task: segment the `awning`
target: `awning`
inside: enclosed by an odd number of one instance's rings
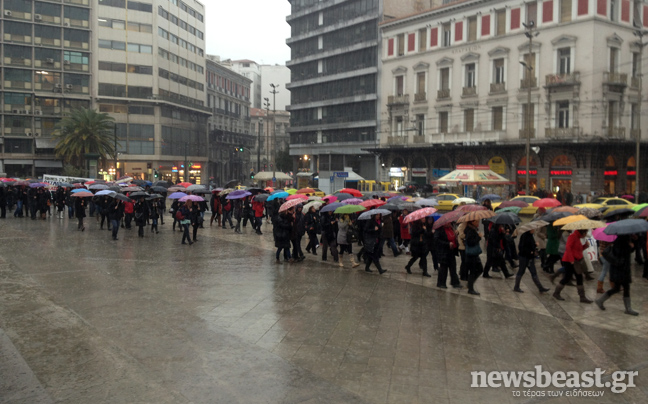
[[[4,162],[5,165],[31,165],[33,164],[33,160],[15,160],[5,159]]]
[[[309,172],[301,172],[297,173],[297,176],[300,177],[309,177],[313,175],[315,173]]]
[[[59,142],[55,139],[49,138],[35,138],[36,148],[43,149],[54,149],[56,145]]]
[[[483,166],[463,165],[461,166],[457,166],[455,170],[435,181],[432,181],[433,184],[438,184],[445,183],[452,186],[459,185],[510,185],[515,183],[492,171],[489,166]]]
[[[282,172],[278,171],[274,172],[275,173],[271,172],[261,171],[263,172],[256,173],[254,179],[257,180],[264,181],[268,181],[272,180],[273,176],[279,181],[290,180],[292,180],[292,177]]]
[[[36,160],[35,159],[34,164],[36,168],[62,168],[63,166],[61,161],[53,160]]]

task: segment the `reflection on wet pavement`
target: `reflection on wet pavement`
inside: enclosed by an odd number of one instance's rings
[[[529,276],[523,279],[524,294],[512,293],[513,281],[496,278],[477,282],[481,296],[472,297],[461,291],[435,289],[436,279],[404,274],[405,257],[383,259],[387,273],[381,276],[326,264],[310,254],[304,263],[275,265],[271,227],[264,228],[264,236],[255,236],[249,228],[241,235],[215,227],[201,230],[194,246],[180,246],[180,232],[172,232],[167,222],[158,235],[147,233],[143,240],[121,229],[118,242],[111,241],[109,232],[98,230],[92,221],[85,232],[76,232],[74,223],[52,219],[48,221],[2,220],[3,236],[0,253],[0,402],[299,403],[303,402],[348,403],[523,403],[648,402],[647,284],[635,275],[633,298],[638,317],[623,315],[621,298],[611,298],[605,312],[577,302],[576,290],[564,290],[564,303],[535,292]],[[471,388],[471,371],[529,370],[538,364],[548,371],[637,370],[636,387],[617,395],[608,390],[598,399],[563,397],[559,399],[515,397],[513,388]],[[595,283],[588,283],[588,295],[595,296]],[[23,377],[8,379],[4,375],[20,373]]]

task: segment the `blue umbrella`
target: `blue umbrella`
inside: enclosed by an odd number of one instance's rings
[[[88,190],[84,188],[77,188],[79,189],[75,189],[70,192],[74,193],[83,192],[88,192]]]
[[[95,195],[98,196],[109,195],[116,192],[106,189],[105,190],[101,190],[96,193]]]
[[[641,219],[628,219],[624,220],[621,220],[610,224],[603,230],[605,234],[610,235],[627,235],[632,234],[643,233],[648,232],[648,221]]]
[[[320,209],[320,212],[329,212],[327,211],[333,212],[338,208],[345,205],[341,203],[336,202],[327,205]]]
[[[175,192],[168,196],[169,199],[179,199],[183,197],[187,196],[187,194],[182,192]]]
[[[432,217],[435,221],[442,217],[442,214],[437,212],[436,212],[426,217]]]
[[[485,195],[478,199],[482,202],[487,199],[492,200],[501,200],[502,198],[501,196],[494,194],[489,194]]]
[[[271,195],[270,196],[267,200],[267,201],[271,201],[277,199],[284,199],[291,195],[290,194],[284,191],[279,191],[281,192],[276,192]]]
[[[249,192],[245,190],[238,190],[233,192],[232,192],[227,195],[226,199],[232,200],[230,199],[241,199],[246,197],[252,195],[251,192]]]

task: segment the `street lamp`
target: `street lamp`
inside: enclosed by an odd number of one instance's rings
[[[529,21],[529,23],[523,23],[526,30],[525,35],[529,40],[529,46],[528,51],[529,63],[525,63],[524,61],[520,61],[520,64],[526,68],[528,73],[527,76],[527,103],[525,109],[525,116],[526,120],[525,125],[526,151],[525,149],[526,159],[526,176],[525,193],[528,197],[529,193],[530,172],[530,147],[531,125],[531,93],[532,85],[531,74],[533,70],[533,66],[531,64],[533,38],[539,34],[538,32],[533,33],[532,31],[534,27],[534,21]]]
[[[257,172],[261,172],[260,166],[260,162],[261,142],[261,134],[262,130],[263,118],[259,118],[258,123],[258,136],[257,157]]]
[[[648,31],[642,30],[638,30],[633,33],[640,39],[636,44],[639,48],[639,58],[638,71],[637,73],[639,77],[638,96],[638,108],[637,120],[636,143],[635,171],[635,203],[639,203],[640,183],[640,159],[641,125],[642,90],[643,85],[642,80],[643,76],[642,72],[643,54],[643,47],[646,45],[643,42],[643,36],[648,34]]]

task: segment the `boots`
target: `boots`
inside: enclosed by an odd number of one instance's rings
[[[430,277],[432,276],[428,273],[427,269],[425,269],[422,274],[423,277]]]
[[[623,299],[625,307],[625,312],[623,313],[635,316],[638,316],[639,313],[635,311],[631,308],[631,300],[629,296],[628,297],[624,297]]]
[[[554,293],[553,292],[553,297],[558,300],[563,301],[565,300],[560,294],[563,289],[564,289],[564,285],[559,283],[556,287]]]
[[[577,290],[580,297],[580,303],[592,304],[592,300],[590,300],[586,297],[583,285],[577,285]]]
[[[515,281],[515,285],[513,291],[520,293],[524,293],[524,291],[520,289],[520,283],[522,278],[520,277],[516,277]]]
[[[406,266],[405,269],[408,274],[412,274],[411,270],[409,266]]]
[[[610,298],[610,296],[608,293],[604,293],[602,296],[595,300],[596,305],[602,310],[606,310],[606,308],[604,306],[604,302]]]
[[[343,260],[343,256],[340,256],[339,259],[338,265],[340,268],[344,268]]]
[[[537,276],[532,276],[532,279],[534,283],[537,287],[540,293],[543,293],[549,291],[550,289],[544,287]]]
[[[588,281],[594,280],[594,278],[589,272],[585,272],[585,279]]]
[[[353,268],[355,268],[359,266],[360,264],[357,262],[356,262],[353,254],[350,254],[350,259],[352,267]]]
[[[597,293],[605,293],[603,286],[604,287],[603,281],[598,281],[597,284]]]

